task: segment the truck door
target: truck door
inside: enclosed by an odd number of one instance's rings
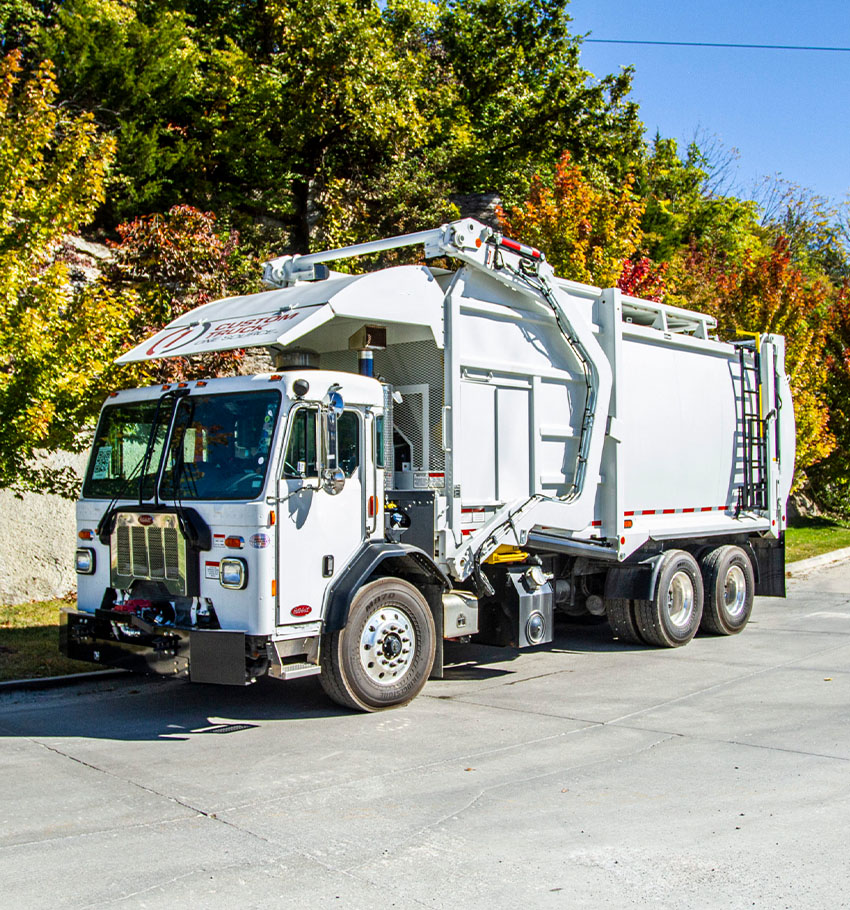
[[[364,486],[367,464],[363,415],[355,409],[345,409],[337,421],[339,465],[345,475],[344,487],[336,496],[322,489],[317,470],[317,434],[318,408],[304,404],[290,411],[278,497],[277,572],[277,625],[319,620],[326,588],[336,574],[343,569],[366,535],[366,520],[364,502]]]

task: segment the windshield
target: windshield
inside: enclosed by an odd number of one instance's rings
[[[160,486],[160,497],[167,500],[252,500],[261,494],[267,471],[272,441],[281,401],[280,393],[276,389],[228,394],[191,396],[181,400],[176,410],[173,430]]]
[[[163,450],[172,402],[161,405],[158,415],[156,437],[142,477],[141,472],[159,402],[155,399],[144,401],[106,406],[101,415],[83,489],[83,496],[87,498],[104,499],[139,497],[141,488],[141,498],[150,499],[153,494],[153,486]]]

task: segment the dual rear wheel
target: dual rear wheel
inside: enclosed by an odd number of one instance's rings
[[[647,600],[618,599],[606,601],[606,611],[615,639],[633,643],[644,643],[661,647],[678,647],[688,643],[698,630],[727,636],[740,632],[747,624],[752,609],[754,590],[754,573],[748,556],[739,546],[724,545],[706,552],[698,562],[688,551],[672,550],[665,553],[659,566],[654,598]]]

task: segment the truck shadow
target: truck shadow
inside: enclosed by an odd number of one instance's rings
[[[315,676],[284,682],[267,678],[245,688],[191,684],[183,680],[127,675],[61,689],[6,693],[0,696],[0,735],[31,738],[77,738],[140,741],[185,742],[199,736],[251,735],[251,731],[268,723],[336,718],[341,722],[328,727],[328,736],[349,734],[349,722],[360,723],[358,715],[329,701]],[[537,652],[574,653],[635,650],[635,646],[612,640],[608,623],[558,622],[553,642],[522,650],[471,643],[446,642],[444,680],[484,680],[512,676],[515,671],[510,665],[521,656]]]

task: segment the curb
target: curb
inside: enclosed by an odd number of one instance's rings
[[[0,693],[8,691],[48,689],[103,679],[108,679],[128,675],[130,671],[122,669],[108,669],[104,670],[58,676],[27,679],[12,680],[0,682]]]
[[[786,565],[786,577],[794,578],[805,575],[816,569],[844,562],[850,559],[850,547],[846,547],[803,560],[796,561]]]

